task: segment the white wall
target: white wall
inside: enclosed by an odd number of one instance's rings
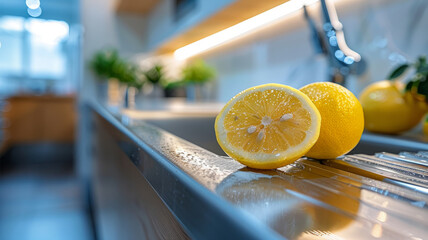
[[[287,84],[296,87],[300,87],[311,82],[327,80],[328,65],[325,57],[314,52],[310,37],[310,30],[303,16],[303,11],[299,11],[276,24],[199,56],[205,59],[218,70],[218,78],[215,83],[218,101],[226,101],[240,91],[252,86],[272,82]],[[414,60],[419,54],[428,54],[428,34],[425,29],[428,22],[428,0],[337,0],[336,5],[339,17],[344,26],[346,39],[350,48],[360,53],[368,63],[368,70],[363,76],[348,80],[350,89],[358,95],[361,89],[371,82],[383,79],[392,68],[402,60]],[[130,57],[150,51],[166,40],[212,14],[235,0],[222,0],[216,1],[200,0],[196,10],[177,23],[173,19],[173,0],[162,0],[146,18],[139,16],[117,16],[113,9],[114,0],[81,0],[82,20],[84,28],[83,43],[83,58],[86,63],[95,51],[105,46],[117,47],[122,55]],[[309,9],[319,25],[321,25],[320,9],[315,5]],[[92,78],[86,70],[83,78],[86,82]],[[86,83],[83,91],[88,89]]]
[[[146,21],[143,16],[131,15],[117,15],[114,9],[115,0],[81,0],[81,15],[83,28],[82,43],[83,72],[80,91],[83,97],[92,97],[95,91],[94,86],[94,80],[92,74],[87,68],[87,63],[92,57],[95,52],[106,47],[112,47],[118,49],[120,55],[126,58],[130,58],[136,54],[142,52],[146,43],[146,34],[145,36]]]
[[[244,38],[215,49],[198,57],[204,58],[218,70],[217,87],[218,85],[217,98],[221,101],[226,101],[239,92],[249,87],[272,82],[286,84],[298,88],[311,82],[327,80],[327,63],[325,57],[315,54],[310,38],[310,30],[303,16],[303,11],[299,11],[280,22]],[[422,54],[428,55],[428,33],[426,29],[428,22],[428,0],[415,0],[411,1],[401,0],[336,0],[336,5],[340,21],[343,23],[347,42],[350,48],[358,52],[364,57],[368,64],[367,72],[357,79],[349,79],[349,88],[358,95],[362,88],[371,82],[384,79],[392,68],[404,60],[412,61]],[[321,24],[319,6],[314,6],[310,9],[317,19],[317,23]]]
[[[177,21],[174,18],[174,0],[161,0],[148,16],[148,27],[146,33],[148,37],[147,46],[146,50],[150,51],[157,47],[170,38],[182,32],[205,19],[236,0],[197,0],[196,7],[187,15]]]
[[[129,56],[141,52],[144,47],[145,41],[145,30],[146,22],[144,16],[132,15],[117,15],[114,9],[114,0],[82,0],[81,6],[82,22],[84,30],[83,39],[84,56],[89,57],[96,51],[103,47],[109,46],[116,47],[121,53]]]
[[[178,21],[174,21],[174,0],[160,0],[158,4],[146,16],[132,15],[117,15],[114,10],[115,0],[81,0],[81,12],[83,28],[83,40],[82,44],[83,52],[83,61],[86,64],[96,51],[104,47],[116,47],[121,55],[136,61],[142,61],[140,56],[153,56],[152,52],[163,42],[168,40],[178,33],[182,32],[213,14],[220,9],[236,0],[219,0],[215,1],[207,0],[198,0],[195,9],[190,13]],[[95,89],[90,87],[93,81],[91,73],[88,71],[85,64],[83,71],[83,79],[81,91],[89,91],[85,96],[92,96]],[[174,69],[177,64],[172,64]]]

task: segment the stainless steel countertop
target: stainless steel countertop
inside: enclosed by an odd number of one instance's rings
[[[193,227],[189,218],[212,213],[209,217],[218,218],[220,226],[224,218],[233,224],[224,227],[245,232],[254,239],[274,239],[279,238],[302,239],[422,239],[428,236],[428,194],[382,181],[388,177],[374,172],[372,178],[364,174],[360,175],[336,166],[342,164],[351,164],[351,161],[333,160],[329,162],[301,159],[295,163],[276,170],[260,171],[247,168],[229,157],[220,156],[149,124],[141,118],[141,111],[130,111],[113,114],[101,105],[93,104],[92,109],[131,140],[144,151],[154,156],[153,161],[174,178],[158,174],[157,168],[150,171],[145,168],[141,170],[143,176],[148,180],[174,213],[191,232]],[[204,199],[192,204],[204,204],[205,208],[204,212],[194,212],[190,209],[181,209],[179,204],[192,199]],[[179,190],[171,191],[171,183]],[[412,141],[405,137],[402,141]],[[167,182],[173,178],[174,182]]]

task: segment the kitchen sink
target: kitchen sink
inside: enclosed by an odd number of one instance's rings
[[[192,210],[197,205],[193,193],[204,193],[204,189],[180,192],[182,189],[177,182],[183,176],[190,177],[192,181],[186,181],[186,186],[197,186],[202,185],[217,197],[230,203],[258,221],[250,231],[256,226],[267,226],[277,234],[291,239],[295,238],[308,239],[334,238],[351,239],[359,237],[366,239],[399,239],[426,236],[427,230],[425,222],[428,206],[428,144],[422,139],[410,135],[392,136],[364,133],[359,144],[348,154],[337,159],[318,160],[303,158],[293,163],[277,169],[265,171],[248,168],[227,157],[217,143],[214,129],[215,113],[188,113],[169,111],[135,111],[117,116],[132,133],[136,142],[141,143],[141,148],[128,148],[123,137],[117,137],[117,141],[133,162],[151,182],[178,213],[188,214],[193,212],[181,207],[189,201]],[[166,174],[159,167],[165,165],[165,169],[172,169],[171,173]],[[333,221],[327,225],[324,216]],[[211,214],[220,212],[214,209]],[[200,216],[200,210],[194,213]],[[241,217],[238,223],[243,223]],[[198,184],[191,184],[195,180]]]
[[[166,116],[159,118],[144,117],[148,123],[163,129],[190,142],[221,156],[226,156],[226,155],[217,143],[214,128],[215,116],[207,116],[194,115],[190,116]],[[380,152],[397,153],[405,151],[407,152],[428,151],[428,142],[423,142],[424,138],[417,139],[410,137],[382,135],[369,133],[364,132],[359,143],[349,154],[365,154],[372,155]]]
[[[410,160],[400,154],[404,154],[409,153],[428,152],[428,143],[424,142],[424,138],[420,136],[405,135],[399,136],[383,135],[364,132],[357,146],[345,156],[340,157],[336,160],[321,160],[319,163],[349,172],[401,186],[404,186],[413,190],[428,194],[428,189],[425,184],[428,179],[428,172],[424,172],[422,178],[422,182],[412,176],[417,169],[428,170],[428,160],[423,159],[417,163],[418,167],[414,168],[413,163],[409,163]],[[169,116],[167,114],[162,117],[153,118],[149,117],[145,118],[146,122],[169,132],[196,145],[220,156],[227,156],[217,143],[214,128],[215,116],[199,115],[191,115]],[[389,161],[390,156],[397,161]],[[420,166],[421,164],[426,166]]]

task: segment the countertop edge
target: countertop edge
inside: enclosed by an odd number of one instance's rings
[[[152,160],[156,162],[156,167],[161,169],[161,171],[167,173],[162,177],[167,177],[181,185],[180,188],[185,190],[188,195],[186,198],[200,201],[204,212],[190,211],[185,214],[175,202],[174,193],[166,190],[168,188],[164,183],[169,181],[158,181],[154,176],[135,164],[135,159],[131,159],[140,172],[146,179],[175,216],[184,226],[189,232],[190,236],[198,238],[200,237],[198,226],[195,226],[194,219],[198,219],[201,214],[210,216],[214,219],[208,221],[216,222],[222,224],[217,224],[217,230],[213,231],[218,233],[225,232],[234,238],[239,237],[243,239],[284,239],[280,235],[255,219],[250,215],[237,208],[208,189],[190,176],[173,163],[167,160],[165,156],[154,150],[145,142],[127,127],[123,124],[106,109],[98,103],[89,103],[89,107],[106,121],[114,127],[138,147],[150,155]],[[206,238],[218,239],[219,236],[210,235],[212,236],[203,236]],[[206,226],[212,228],[216,226]]]

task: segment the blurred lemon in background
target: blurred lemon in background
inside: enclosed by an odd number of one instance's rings
[[[364,112],[365,124],[367,130],[374,132],[392,134],[398,133],[409,130],[419,123],[425,112],[425,104],[423,104],[419,101],[409,92],[403,93],[404,89],[404,85],[399,82],[383,80],[370,85],[360,94],[360,101],[363,107]]]
[[[318,159],[332,159],[347,153],[353,149],[358,143],[361,137],[364,127],[364,119],[362,107],[357,98],[347,89],[337,84],[328,82],[318,82],[307,85],[300,89],[304,93],[309,97],[318,109],[321,115],[321,126],[320,135],[316,143],[305,156]]]
[[[427,137],[428,135],[428,115],[427,115],[424,120],[423,125],[423,132]]]

